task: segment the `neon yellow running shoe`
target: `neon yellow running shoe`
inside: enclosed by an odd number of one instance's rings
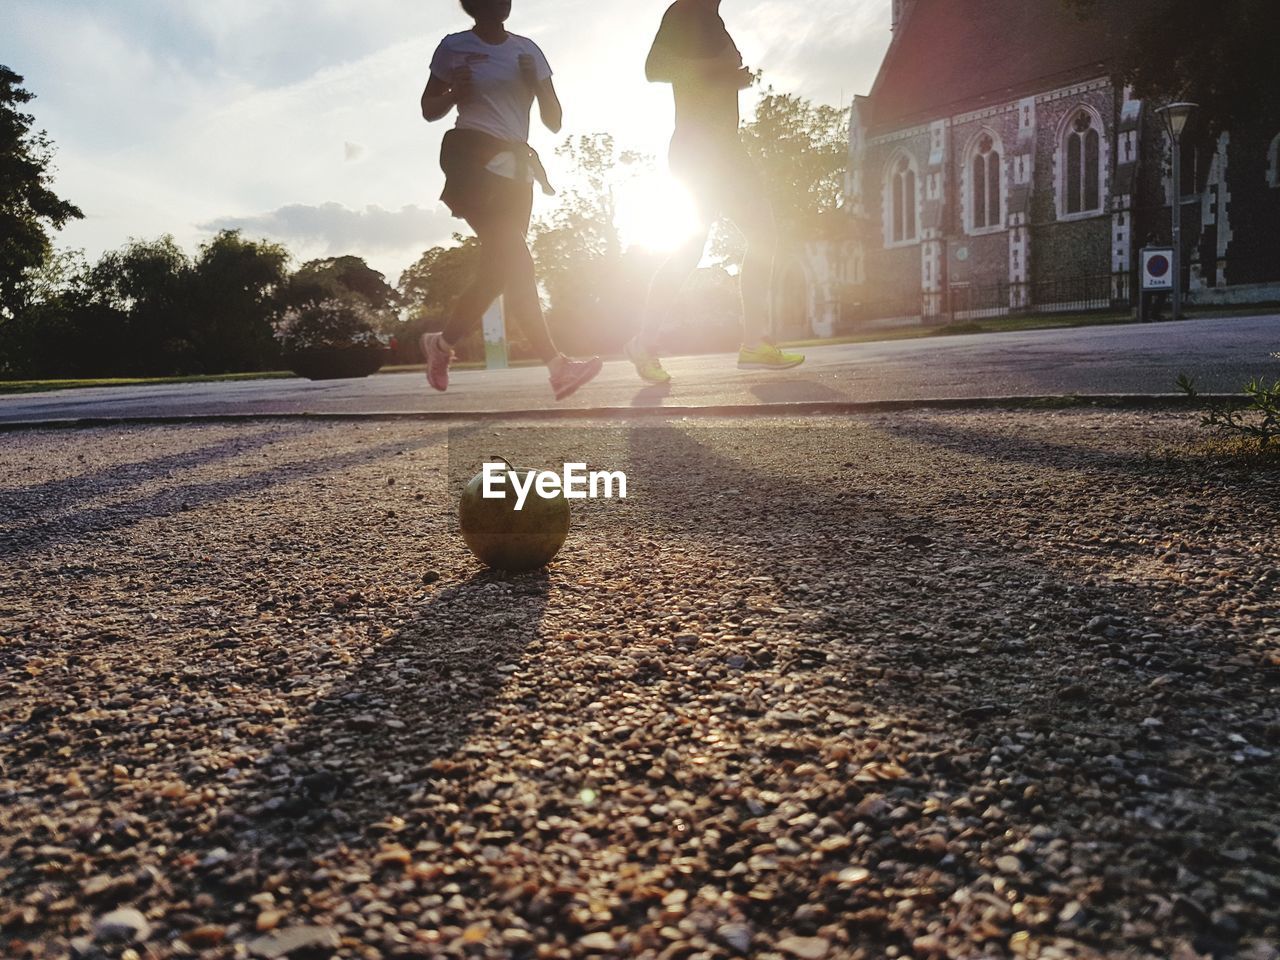
[[[648,382],[656,384],[667,384],[672,380],[671,375],[662,367],[660,359],[649,353],[640,342],[641,338],[637,337],[627,343],[625,347],[626,356],[633,364],[639,377]]]
[[[739,369],[750,370],[786,370],[802,364],[805,359],[804,355],[784,353],[769,339],[763,338],[756,346],[750,348],[743,346],[740,350],[737,365]]]

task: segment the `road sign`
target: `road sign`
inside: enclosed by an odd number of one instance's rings
[[[1141,290],[1148,291],[1172,290],[1174,286],[1173,265],[1173,256],[1174,252],[1172,247],[1151,247],[1141,249]]]

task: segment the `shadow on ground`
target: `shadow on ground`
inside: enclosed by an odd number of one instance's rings
[[[191,773],[190,787],[220,791],[214,809],[162,810],[188,838],[165,871],[176,904],[163,921],[184,935],[208,921],[251,923],[264,891],[295,904],[290,923],[317,918],[388,957],[431,955],[438,949],[526,958],[544,944],[573,953],[584,934],[638,930],[617,952],[656,956],[671,943],[662,930],[686,919],[706,942],[727,922],[770,934],[829,937],[837,956],[911,955],[920,937],[963,937],[971,955],[1007,955],[1015,942],[1170,956],[1179,942],[1224,959],[1275,927],[1277,761],[1257,745],[1270,735],[1256,715],[1280,681],[1247,632],[1219,618],[1200,587],[1183,592],[1142,566],[1113,517],[1143,484],[1207,495],[1201,480],[1141,455],[999,436],[948,423],[913,431],[888,419],[721,427],[649,425],[547,436],[522,428],[509,443],[489,426],[466,434],[466,463],[489,448],[531,467],[582,449],[584,458],[629,471],[632,499],[582,509],[561,562],[541,576],[445,578],[400,628],[380,636],[376,619],[358,622],[377,639],[322,691],[287,669],[223,678],[243,687],[276,682],[310,705],[280,732],[259,733],[231,769]],[[1276,521],[1245,481],[1225,479],[1209,489],[1224,526],[1238,504]],[[332,638],[281,629],[279,661]],[[627,814],[592,815],[597,795]]]
[[[437,590],[426,603],[413,611],[413,624],[383,642],[348,675],[318,697],[307,718],[263,756],[223,808],[209,842],[232,851],[246,851],[259,870],[273,871],[332,849],[336,844],[359,844],[374,821],[387,821],[400,809],[423,803],[428,781],[457,779],[467,771],[467,741],[485,725],[486,716],[511,673],[534,666],[526,662],[526,650],[542,641],[542,621],[551,593],[552,577],[546,571],[518,576],[481,572]],[[446,841],[452,822],[445,817],[436,822],[434,840]],[[243,857],[234,859],[213,880],[237,873]],[[393,838],[394,829],[376,831]],[[265,864],[274,854],[285,859]],[[393,766],[402,776],[387,773]]]
[[[99,475],[42,485],[42,492],[20,495],[11,500],[0,500],[0,520],[11,516],[16,522],[0,534],[0,558],[14,560],[43,552],[54,545],[63,547],[149,521],[170,517],[233,498],[264,494],[274,488],[303,479],[325,476],[348,468],[373,463],[409,450],[423,449],[440,442],[436,436],[413,442],[393,441],[338,454],[306,456],[288,464],[217,480],[168,485],[156,492],[108,505],[78,506],[73,497],[92,495],[94,499],[169,476],[174,469],[196,469],[263,445],[305,438],[317,428],[308,424],[279,433],[268,432],[247,441],[228,441],[186,454],[125,466],[123,479],[116,480],[103,471]]]
[[[1104,529],[1072,556],[1073,501],[1100,481],[1118,502],[1111,477],[1204,495],[1203,478],[1137,450],[1124,453],[1075,444],[1004,436],[942,422],[915,429],[885,420],[884,463],[907,464],[914,477],[891,477],[873,460],[841,461],[839,432],[831,428],[798,442],[795,430],[636,429],[631,435],[637,486],[652,487],[647,524],[708,554],[728,548],[740,564],[765,578],[781,610],[807,611],[787,645],[770,644],[785,676],[828,675],[822,707],[857,718],[855,731],[923,751],[905,764],[914,782],[884,785],[888,806],[916,811],[925,800],[990,840],[934,856],[932,835],[898,827],[873,843],[874,859],[932,864],[951,876],[943,892],[975,884],[988,892],[1000,836],[1044,835],[1022,855],[1054,868],[1009,879],[1029,901],[1064,909],[1062,875],[1078,874],[1071,896],[1087,904],[1089,923],[1068,925],[1073,936],[1099,943],[1134,919],[1161,937],[1187,937],[1200,950],[1227,957],[1238,948],[1243,911],[1216,892],[1248,885],[1240,851],[1266,851],[1280,766],[1266,750],[1228,760],[1221,749],[1232,740],[1264,744],[1278,732],[1240,707],[1267,701],[1264,691],[1280,683],[1280,670],[1257,655],[1251,635],[1179,610],[1177,594],[1120,570],[1103,576],[1087,569],[1090,556],[1130,558],[1136,546]],[[1042,550],[1035,525],[1005,530],[985,518],[1027,500],[1063,514],[1055,551]],[[1241,475],[1214,487],[1221,512],[1276,513],[1273,495]],[[948,453],[985,465],[992,501],[958,499],[935,478],[957,466]],[[1035,468],[1008,487],[1001,487],[1002,464]],[[705,496],[694,504],[687,493],[689,477],[699,477]],[[1067,471],[1085,480],[1069,490],[1056,487]],[[927,882],[899,868],[898,883]],[[788,449],[792,461],[767,456],[770,449]],[[764,624],[744,634],[776,635]]]

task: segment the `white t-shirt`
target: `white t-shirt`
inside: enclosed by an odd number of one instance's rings
[[[472,95],[458,106],[457,128],[478,130],[506,141],[528,142],[530,128],[530,112],[535,92],[521,78],[518,57],[523,54],[532,55],[539,83],[553,74],[544,54],[533,40],[510,33],[502,44],[488,44],[470,30],[446,36],[433,56],[430,68],[431,74],[447,83],[456,67],[469,66],[472,74]]]

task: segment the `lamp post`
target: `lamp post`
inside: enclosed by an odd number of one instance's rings
[[[1191,102],[1174,102],[1156,110],[1163,123],[1172,145],[1172,225],[1173,273],[1172,320],[1180,319],[1182,292],[1181,262],[1182,258],[1181,230],[1182,210],[1181,185],[1181,156],[1180,139],[1192,112],[1199,106]]]

